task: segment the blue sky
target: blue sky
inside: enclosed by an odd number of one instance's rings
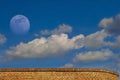
[[[111,65],[112,68],[115,64],[117,66],[115,67],[120,67],[119,53],[120,45],[119,47],[120,41],[120,32],[119,34],[120,27],[120,23],[119,25],[120,19],[120,1],[118,0],[63,0],[19,0],[21,1],[15,0],[10,1],[8,0],[1,0],[0,3],[0,43],[0,67],[3,68],[7,68],[14,67],[18,68],[27,67],[39,67],[43,68],[52,67],[97,67],[106,68],[106,65]],[[29,19],[30,23],[30,28],[29,32],[23,35],[20,35],[16,34],[11,30],[10,25],[10,21],[14,15],[23,15],[25,16]]]

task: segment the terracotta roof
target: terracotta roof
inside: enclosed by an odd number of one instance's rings
[[[0,72],[100,72],[109,73],[113,74],[118,75],[118,73],[114,71],[104,69],[98,68],[0,68]]]

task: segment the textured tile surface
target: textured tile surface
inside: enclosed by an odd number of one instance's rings
[[[33,68],[35,69],[30,68],[32,69],[28,68],[30,69],[26,68],[27,69],[23,68],[25,69],[0,69],[0,80],[118,80],[118,73],[107,70],[102,69],[82,68],[84,69],[80,68],[50,68],[52,69],[48,68],[50,69],[46,68],[44,70],[44,68],[42,69],[38,68],[40,69]]]

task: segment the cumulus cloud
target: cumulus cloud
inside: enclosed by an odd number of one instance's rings
[[[75,66],[71,63],[68,63],[63,66],[60,68],[73,68]]]
[[[108,49],[100,51],[94,51],[82,52],[76,55],[77,56],[73,59],[74,61],[75,62],[88,62],[92,61],[101,60],[101,61],[109,59],[111,56],[112,58],[113,53]]]
[[[106,32],[110,34],[119,35],[120,33],[120,14],[118,15],[117,15],[114,17],[108,18],[104,18],[100,21],[99,26],[103,28]]]
[[[12,56],[24,58],[32,58],[41,57],[45,57],[54,55],[58,55],[65,52],[73,49],[77,49],[83,47],[84,36],[83,35],[79,35],[74,37],[70,39],[69,39],[67,34],[61,34],[59,35],[51,35],[50,37],[46,38],[42,37],[42,38],[35,39],[27,43],[22,43],[22,42],[16,46],[11,48],[11,49],[6,51],[7,55]]]
[[[115,42],[106,42],[106,45],[114,49],[120,49],[120,36],[117,36],[115,40]]]
[[[6,37],[2,34],[0,34],[0,45],[4,44],[6,41]]]
[[[41,35],[51,35],[52,33],[52,35],[55,34],[57,34],[68,33],[72,32],[72,27],[68,25],[64,24],[60,25],[59,24],[58,28],[57,28],[53,30],[43,30],[41,31]]]
[[[98,31],[94,33],[87,36],[86,35],[85,42],[85,47],[91,49],[96,49],[104,46],[104,42],[105,44],[104,39],[108,36],[104,31],[103,29],[102,31]]]

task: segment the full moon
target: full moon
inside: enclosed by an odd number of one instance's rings
[[[10,21],[10,27],[12,31],[16,34],[25,34],[29,31],[30,27],[30,23],[28,18],[26,16],[22,15],[17,15],[13,17]]]

